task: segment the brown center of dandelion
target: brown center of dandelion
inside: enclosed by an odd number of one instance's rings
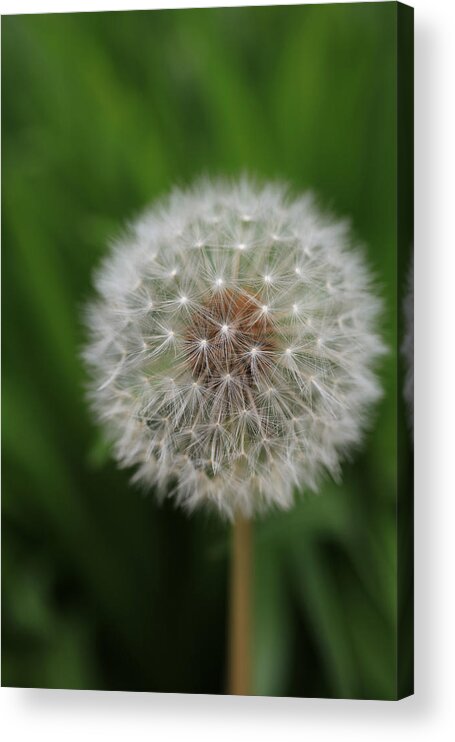
[[[188,363],[195,379],[199,382],[211,383],[230,378],[250,385],[258,375],[264,374],[270,363],[270,354],[275,349],[273,328],[268,311],[268,307],[262,304],[258,298],[247,292],[227,289],[216,294],[198,307],[191,313],[189,326],[186,335]]]

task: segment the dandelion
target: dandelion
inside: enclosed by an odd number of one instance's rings
[[[403,394],[407,407],[410,428],[413,435],[414,421],[414,262],[412,257],[412,259],[407,278],[407,288],[403,303],[404,325],[404,338],[401,346],[401,350],[405,366],[405,373],[403,389]]]
[[[92,378],[90,397],[92,406],[112,441],[114,453],[120,465],[135,468],[134,479],[187,509],[210,505],[226,518],[249,517],[273,507],[290,508],[295,488],[315,490],[323,473],[338,477],[343,458],[361,441],[372,405],[381,394],[374,367],[383,349],[376,327],[381,304],[373,292],[371,277],[360,249],[353,246],[348,222],[335,220],[321,211],[310,193],[292,200],[284,186],[275,184],[260,186],[245,178],[237,182],[202,180],[189,190],[176,190],[138,219],[116,243],[96,275],[97,298],[86,311],[91,336],[84,353]]]

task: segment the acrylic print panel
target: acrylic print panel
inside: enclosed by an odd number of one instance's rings
[[[394,2],[321,5],[14,16],[3,18],[3,362],[3,684],[7,686],[394,700],[412,693],[412,68],[412,9]]]

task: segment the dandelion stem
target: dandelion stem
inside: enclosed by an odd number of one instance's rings
[[[233,525],[232,540],[231,581],[230,592],[230,623],[229,688],[229,695],[251,695],[251,595],[252,573],[252,522],[238,515]]]

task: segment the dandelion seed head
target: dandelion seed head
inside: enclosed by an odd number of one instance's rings
[[[89,400],[112,441],[114,454],[120,465],[134,468],[133,480],[158,489],[188,510],[208,504],[230,519],[240,511],[246,518],[273,507],[291,507],[294,487],[316,489],[323,473],[338,475],[342,459],[361,439],[369,418],[369,409],[381,394],[374,367],[384,349],[376,328],[381,307],[361,251],[353,247],[348,227],[323,213],[309,193],[293,200],[281,184],[258,186],[244,177],[239,182],[202,181],[186,191],[176,190],[134,222],[105,259],[96,276],[97,297],[85,313],[90,334],[84,354],[92,379]]]
[[[414,432],[414,259],[412,255],[412,258],[407,277],[407,285],[403,303],[404,321],[404,337],[401,346],[401,350],[405,365],[405,375],[403,389],[403,394],[407,407],[409,423],[412,433]]]

